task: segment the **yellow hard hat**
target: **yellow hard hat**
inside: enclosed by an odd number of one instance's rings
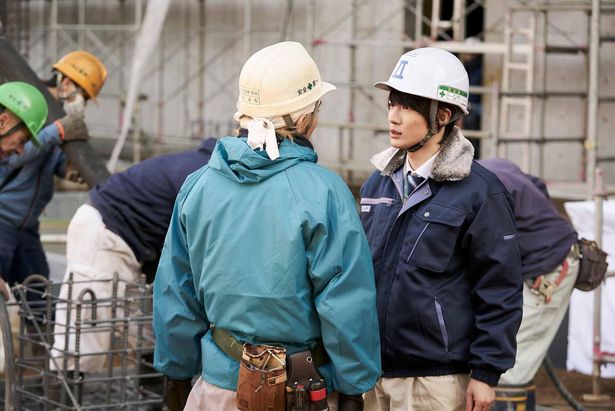
[[[84,90],[88,97],[95,100],[104,84],[107,76],[107,70],[103,63],[96,57],[90,53],[85,51],[73,51],[62,57],[53,67],[55,69],[68,77]]]

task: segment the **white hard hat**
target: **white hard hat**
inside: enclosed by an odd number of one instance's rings
[[[237,106],[239,113],[255,118],[260,117],[269,118],[289,114],[305,108],[319,100],[325,94],[337,88],[332,84],[322,81],[318,67],[307,51],[300,43],[287,41],[275,44],[264,48],[252,55],[243,66],[239,79],[239,95]]]
[[[404,93],[420,96],[434,100],[448,103],[459,107],[465,115],[469,113],[467,109],[469,92],[469,82],[467,72],[459,59],[448,51],[436,48],[427,47],[413,50],[401,56],[388,81],[376,83],[375,87],[385,90],[394,89]]]

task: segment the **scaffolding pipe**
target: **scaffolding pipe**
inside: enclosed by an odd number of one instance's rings
[[[307,2],[306,8],[307,6],[306,19],[306,45],[310,54],[314,54],[313,53],[315,34],[316,7],[315,0],[311,0]]]
[[[596,189],[595,181],[596,169],[596,156],[598,124],[598,94],[599,72],[600,22],[600,0],[592,0],[590,48],[589,75],[589,87],[587,117],[588,124],[586,145],[587,157],[586,173],[588,186],[587,195],[589,200]]]
[[[197,106],[198,112],[198,123],[196,135],[199,139],[205,137],[205,131],[204,127],[205,121],[205,74],[203,71],[199,71],[197,93],[198,91],[198,102]],[[205,32],[200,30],[198,40],[198,59],[199,67],[203,66],[205,58],[206,45]],[[199,5],[199,22],[198,27],[201,29],[205,27],[206,23],[206,11],[205,13],[206,4],[206,0],[200,0]]]
[[[353,156],[355,139],[355,130],[352,128],[347,129],[348,143],[348,151],[339,161],[343,163],[352,160]],[[352,6],[353,12],[351,22],[351,38],[358,38],[358,13],[359,7],[358,0],[352,0]],[[350,81],[353,82],[357,81],[357,51],[356,46],[350,46]],[[356,88],[350,88],[350,96],[348,118],[348,122],[352,125],[355,121],[356,117],[355,112],[356,108],[357,90]],[[347,173],[348,181],[352,181],[352,170]]]
[[[593,358],[592,381],[592,395],[597,397],[601,394],[600,379],[600,369],[602,361],[601,354],[601,312],[602,290],[602,285],[599,285],[593,292],[594,299],[593,304]],[[602,247],[603,231],[603,187],[602,172],[600,168],[595,169],[596,174],[592,180],[595,184],[594,196],[595,200],[595,240],[598,246]]]
[[[248,59],[251,55],[252,45],[252,8],[253,0],[245,0],[244,5],[244,61]]]
[[[415,15],[415,33],[414,40],[417,42],[421,40],[423,36],[422,26],[423,22],[423,0],[416,0]]]

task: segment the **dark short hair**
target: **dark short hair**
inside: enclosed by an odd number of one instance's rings
[[[421,115],[426,121],[429,126],[429,116],[431,103],[431,99],[402,92],[391,88],[389,98],[390,103],[401,106],[407,109],[411,109]],[[449,109],[451,112],[451,116],[454,116],[461,111],[457,106],[447,103],[438,101],[438,109]],[[448,138],[454,126],[454,121],[445,126],[445,130],[441,142],[442,143]]]

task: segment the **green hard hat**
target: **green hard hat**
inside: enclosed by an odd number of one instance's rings
[[[48,108],[46,101],[43,95],[37,88],[30,84],[18,81],[13,81],[0,85],[0,104],[13,113],[22,121],[29,131],[31,135],[31,140],[36,146],[40,145],[38,134],[47,120]]]

